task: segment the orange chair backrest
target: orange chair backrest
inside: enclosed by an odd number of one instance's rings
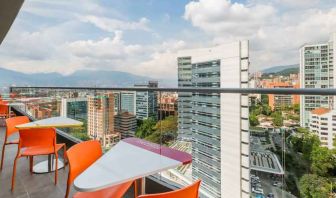
[[[0,114],[8,114],[9,112],[9,110],[8,105],[1,103],[0,104]]]
[[[1,100],[0,103],[0,104],[4,105],[8,105],[8,102],[6,101]]]
[[[6,119],[6,135],[9,136],[14,133],[18,131],[19,130],[15,127],[18,125],[28,123],[30,122],[29,118],[26,116],[16,116],[18,117],[14,117]]]
[[[197,181],[191,185],[181,189],[175,191],[163,193],[153,194],[143,195],[137,197],[139,198],[198,198],[199,196],[199,188],[201,181],[202,180],[199,180]]]
[[[69,165],[69,170],[68,185],[70,185],[76,177],[80,174],[98,159],[102,156],[102,150],[99,141],[93,140],[89,140],[91,141],[85,141],[77,144],[73,146],[69,149],[67,150],[67,154]]]
[[[19,130],[20,138],[20,144],[19,142],[20,148],[26,147],[41,146],[48,147],[46,146],[55,147],[56,143],[56,130],[53,128],[36,128],[34,129],[29,129]]]

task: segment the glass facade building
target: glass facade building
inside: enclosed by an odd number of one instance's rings
[[[136,96],[135,92],[122,92],[120,95],[121,107],[121,111],[124,112],[128,112],[134,115],[136,115],[136,111],[135,96]]]
[[[157,119],[158,115],[158,99],[157,92],[153,91],[137,91],[136,94],[136,118],[140,120],[148,119],[150,117]],[[133,85],[136,87],[143,88],[149,88],[158,87],[158,82],[156,81],[149,81],[148,83],[142,84],[137,84]]]
[[[115,101],[115,114],[121,113],[124,112],[128,112],[132,114],[132,115],[136,115],[136,92],[128,91],[122,91],[120,92],[116,92],[114,93]]]
[[[87,102],[87,98],[62,98],[61,103],[61,116],[67,117],[70,118],[77,120],[87,120],[88,107]]]
[[[192,102],[191,104],[192,93],[190,92],[179,92],[178,95],[178,138],[184,140],[191,140],[191,128],[192,108]],[[191,58],[190,56],[188,57],[179,57],[178,60],[178,87],[181,88],[187,88],[192,86],[192,71]]]

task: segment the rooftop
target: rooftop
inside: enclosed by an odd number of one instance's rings
[[[311,111],[312,114],[322,115],[326,113],[330,112],[330,109],[326,108],[321,108],[323,107],[319,108],[318,108]]]

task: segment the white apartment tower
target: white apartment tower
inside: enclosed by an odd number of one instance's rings
[[[310,130],[318,136],[321,142],[321,145],[326,147],[330,149],[334,149],[333,143],[336,137],[336,111],[321,107],[314,110],[310,112],[310,116],[309,121],[310,119],[309,126]]]
[[[191,136],[193,161],[192,166],[192,173],[193,179],[201,179],[202,183],[201,187],[202,197],[250,197],[249,166],[249,147],[248,96],[243,94],[205,93],[195,92],[193,93],[182,93],[183,99],[178,106],[183,114],[179,116],[179,131],[182,127],[182,132],[184,137]],[[239,41],[210,48],[196,49],[182,51],[178,53],[179,81],[180,87],[185,87],[184,85],[197,88],[248,88],[249,46],[248,41]],[[183,115],[191,117],[191,121],[186,122],[189,118],[185,119]],[[185,131],[190,130],[190,135]],[[182,109],[187,106],[186,110]]]
[[[329,41],[325,43],[313,44],[305,44],[300,50],[300,84],[301,88],[335,88],[336,80],[334,76],[334,71],[336,71],[336,62],[333,60],[336,55],[336,33],[333,33],[331,36]],[[327,108],[334,108],[335,102],[335,97],[329,96],[324,96],[309,95],[305,96],[300,96],[300,125],[303,127],[309,127],[309,112],[315,109],[320,107]]]

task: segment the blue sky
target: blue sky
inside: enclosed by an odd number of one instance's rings
[[[65,75],[81,69],[98,70],[115,70],[164,79],[176,79],[176,55],[179,50],[191,48],[208,47],[219,44],[248,39],[250,43],[250,50],[251,72],[274,65],[294,64],[299,62],[298,49],[303,43],[322,42],[327,41],[331,32],[336,32],[336,2],[332,0],[252,0],[240,1],[218,0],[198,0],[194,1],[182,0],[66,0],[51,1],[39,0],[30,0],[25,2],[18,16],[0,49],[0,66],[6,68],[28,73],[41,72],[58,72]]]

